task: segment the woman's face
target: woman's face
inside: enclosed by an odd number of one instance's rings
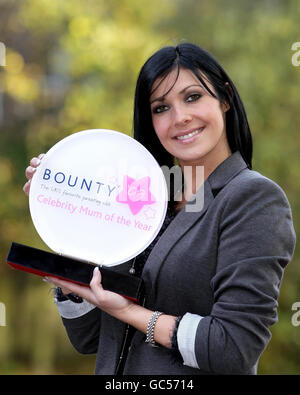
[[[228,107],[212,96],[204,87],[191,70],[187,69],[181,68],[178,78],[175,84],[177,73],[177,69],[173,70],[163,81],[159,78],[154,82],[150,99],[153,126],[161,143],[168,152],[179,160],[180,164],[185,166],[190,165],[202,165],[209,164],[210,167],[219,164],[229,156],[231,152],[227,141],[225,125],[225,113]],[[206,83],[210,90],[215,93],[211,84],[205,80]]]

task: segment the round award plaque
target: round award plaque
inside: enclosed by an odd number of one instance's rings
[[[135,257],[151,243],[158,233],[163,223],[166,213],[168,198],[167,188],[163,172],[154,158],[145,147],[132,138],[120,132],[102,129],[93,129],[72,134],[55,144],[45,155],[32,180],[29,198],[30,211],[35,228],[44,242],[55,252],[61,255],[92,263],[108,266],[118,265]]]

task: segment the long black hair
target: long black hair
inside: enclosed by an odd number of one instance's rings
[[[157,160],[160,166],[165,166],[172,167],[174,164],[174,157],[164,149],[159,140],[153,127],[149,99],[152,92],[152,87],[155,80],[159,77],[165,78],[170,72],[177,68],[179,76],[180,67],[191,70],[197,77],[210,94],[222,102],[227,102],[230,107],[226,114],[226,130],[228,142],[232,153],[236,151],[240,152],[248,167],[252,169],[252,137],[245,110],[239,95],[233,83],[224,70],[214,57],[205,50],[194,44],[190,43],[182,43],[174,47],[170,46],[160,49],[149,58],[141,69],[137,82],[135,94],[134,115],[134,138],[145,146]],[[203,75],[210,82],[214,89],[215,93],[211,91],[203,79]]]

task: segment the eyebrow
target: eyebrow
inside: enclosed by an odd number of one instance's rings
[[[180,91],[179,94],[183,94],[186,90],[192,87],[196,86],[201,88],[204,89],[202,85],[198,84],[194,84],[187,86]],[[165,98],[165,95],[164,95],[162,96],[161,96],[152,100],[151,102],[150,100],[150,105],[157,101],[159,102],[163,102]]]

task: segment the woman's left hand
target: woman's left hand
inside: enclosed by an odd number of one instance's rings
[[[47,277],[47,280],[55,285],[68,290],[76,294],[112,316],[132,326],[142,333],[146,334],[149,321],[154,313],[153,311],[141,306],[118,294],[110,291],[104,290],[101,283],[101,274],[98,267],[96,267],[93,274],[93,277],[90,283],[90,287],[83,286],[67,281],[62,280],[52,277]],[[155,328],[155,340],[164,347],[170,348],[171,344],[170,333],[173,333],[176,316],[162,314],[157,321]]]
[[[135,304],[126,298],[116,293],[109,291],[103,289],[101,282],[101,274],[99,268],[95,267],[93,274],[93,277],[90,283],[90,287],[83,286],[67,281],[61,280],[57,278],[53,277],[47,277],[46,280],[51,283],[62,288],[67,288],[72,292],[83,298],[92,304],[100,308],[100,309],[117,318],[121,317],[126,316],[127,311]]]

